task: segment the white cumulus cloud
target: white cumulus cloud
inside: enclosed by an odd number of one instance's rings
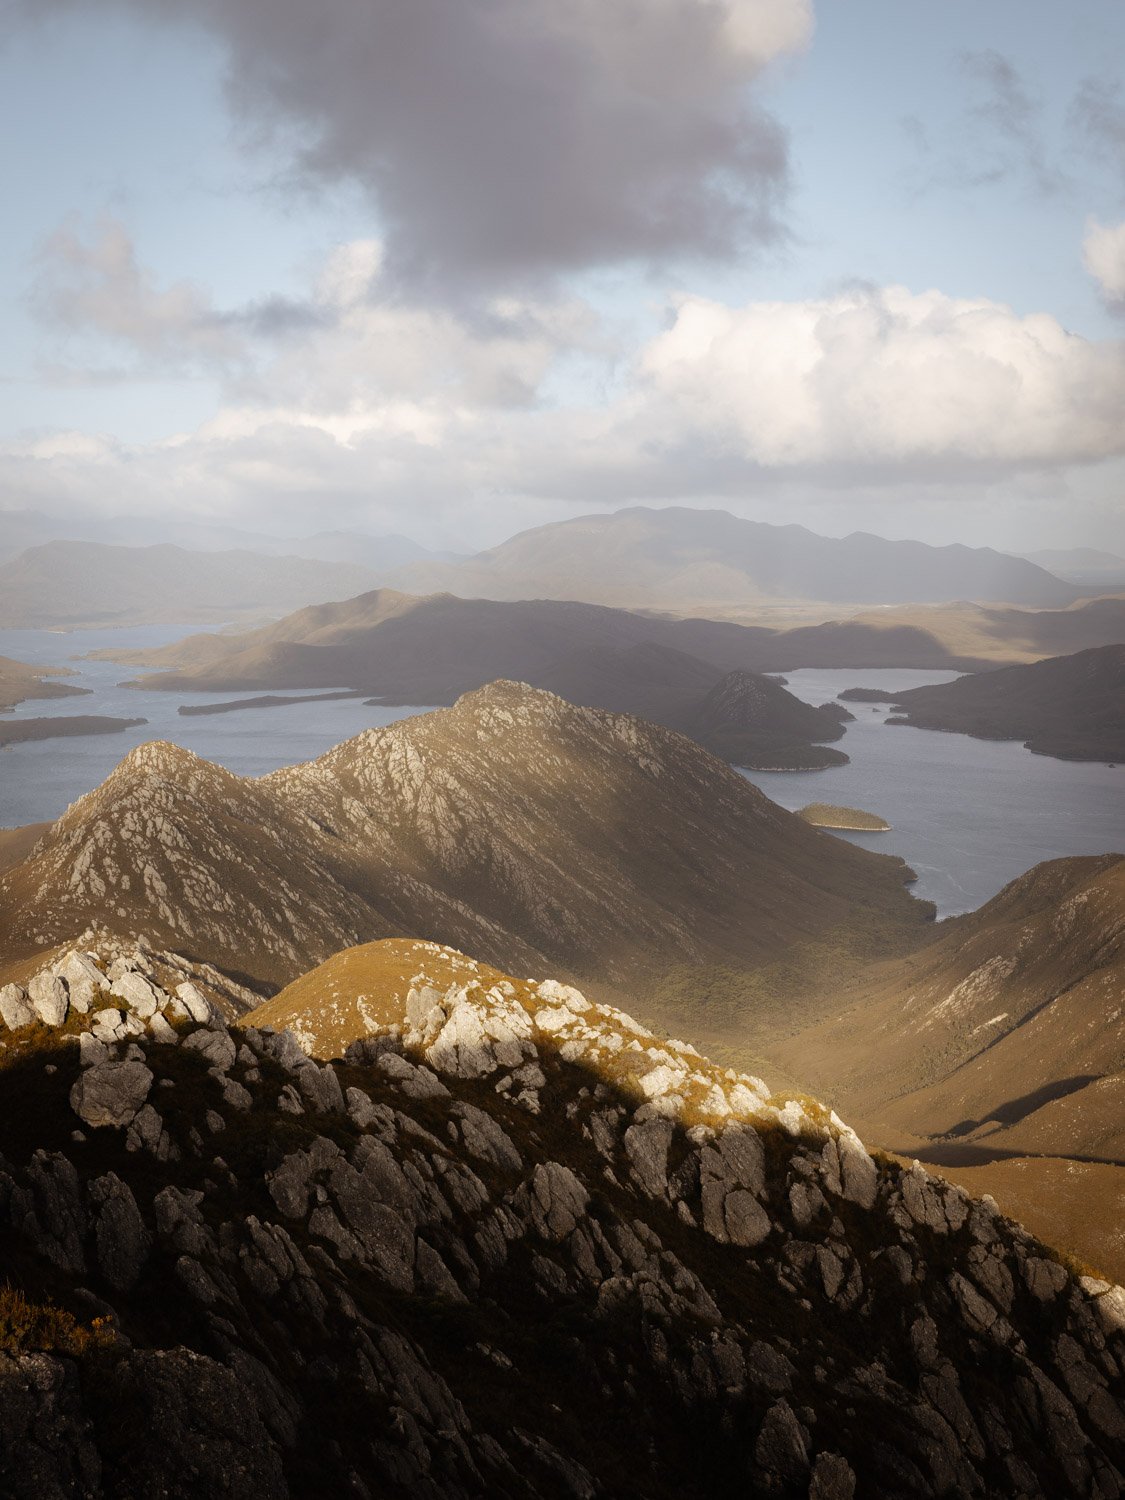
[[[1085,267],[1098,283],[1107,304],[1125,309],[1125,221],[1114,225],[1104,225],[1092,218],[1088,223],[1083,243],[1083,256]]]
[[[694,295],[681,299],[671,326],[648,345],[639,358],[632,422],[651,426],[652,440],[726,455],[768,468],[832,465],[838,467],[1014,467],[1097,460],[1125,450],[1125,347],[1119,341],[1093,342],[1071,334],[1047,313],[1022,316],[1001,303],[892,288],[862,288],[824,299],[729,306]]]

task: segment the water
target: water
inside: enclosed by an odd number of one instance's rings
[[[850,703],[857,719],[834,745],[849,754],[851,764],[816,772],[743,772],[771,798],[792,811],[815,801],[850,806],[880,815],[893,825],[891,832],[838,834],[865,848],[901,855],[919,875],[913,892],[936,903],[940,917],[975,908],[1036,863],[1062,856],[1125,851],[1125,767],[1064,761],[1032,754],[1017,743],[978,740],[964,735],[885,725],[891,707]],[[893,690],[953,680],[957,673],[900,669],[801,670],[787,673],[790,692],[812,704],[826,703],[847,687],[860,686]]]
[[[139,676],[137,669],[117,663],[70,659],[101,648],[129,649],[159,646],[182,638],[193,627],[163,625],[121,629],[86,630],[63,633],[38,630],[0,630],[0,654],[28,663],[74,668],[77,674],[62,681],[94,690],[89,696],[26,701],[3,717],[13,719],[98,714],[124,718],[144,717],[149,723],[115,733],[16,744],[0,750],[0,828],[57,818],[71,802],[101,782],[132,747],[151,739],[168,739],[242,775],[257,776],[282,766],[312,759],[365,729],[428,711],[425,707],[366,707],[361,699],[238,710],[214,716],[182,717],[176,712],[181,704],[230,701],[253,695],[245,690],[226,693],[142,692],[117,686],[121,681]],[[329,689],[309,689],[306,697]]]

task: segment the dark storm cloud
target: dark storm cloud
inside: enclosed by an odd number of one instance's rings
[[[508,282],[616,262],[663,262],[686,255],[726,255],[777,235],[787,161],[784,131],[747,95],[747,86],[770,59],[804,44],[811,27],[811,0],[323,0],[169,0],[157,9],[145,0],[103,0],[136,12],[201,22],[223,39],[229,51],[228,96],[245,121],[275,134],[293,152],[298,172],[311,181],[353,180],[370,192],[385,228],[389,274],[415,286]],[[28,12],[77,6],[77,0],[23,0]]]

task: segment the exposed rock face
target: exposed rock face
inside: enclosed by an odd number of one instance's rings
[[[239,1028],[178,1018],[173,1045],[144,1030],[88,1062],[79,1046],[59,1046],[48,1066],[6,1070],[7,1107],[0,1119],[0,1229],[19,1250],[20,1281],[33,1299],[50,1288],[80,1319],[105,1318],[96,1350],[0,1355],[0,1486],[6,1494],[320,1495],[682,1497],[771,1494],[838,1500],[940,1496],[1118,1496],[1125,1492],[1125,1290],[1070,1272],[1018,1226],[921,1169],[873,1161],[847,1126],[812,1102],[782,1097],[558,983],[519,981],[425,945],[412,945],[417,965],[404,997],[368,984],[347,1063],[321,1063],[255,1013]],[[72,1136],[71,1090],[104,1069],[142,1068],[153,1081],[131,1123]],[[56,1131],[34,1146],[21,1125],[22,1090]],[[343,1003],[329,965],[319,973],[326,1009]]]
[[[0,931],[10,953],[63,940],[112,908],[117,932],[197,954],[264,984],[286,983],[344,946],[401,932],[443,940],[518,972],[563,973],[616,984],[680,965],[757,962],[850,921],[893,934],[924,924],[933,910],[906,894],[904,864],[817,834],[683,737],[635,719],[574,706],[520,684],[499,681],[444,710],[366,732],[311,763],[246,781],[169,744],[144,744],[52,826],[33,855],[0,877]]]

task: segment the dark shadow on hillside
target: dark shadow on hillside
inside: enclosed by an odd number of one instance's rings
[[[1017,1123],[1047,1104],[1081,1090],[1091,1083],[1095,1082],[1100,1075],[1076,1075],[1070,1078],[1053,1080],[1024,1095],[1001,1104],[980,1119],[966,1119],[951,1127],[946,1134],[946,1138],[955,1139],[969,1134],[984,1125],[990,1123],[1006,1126]]]

